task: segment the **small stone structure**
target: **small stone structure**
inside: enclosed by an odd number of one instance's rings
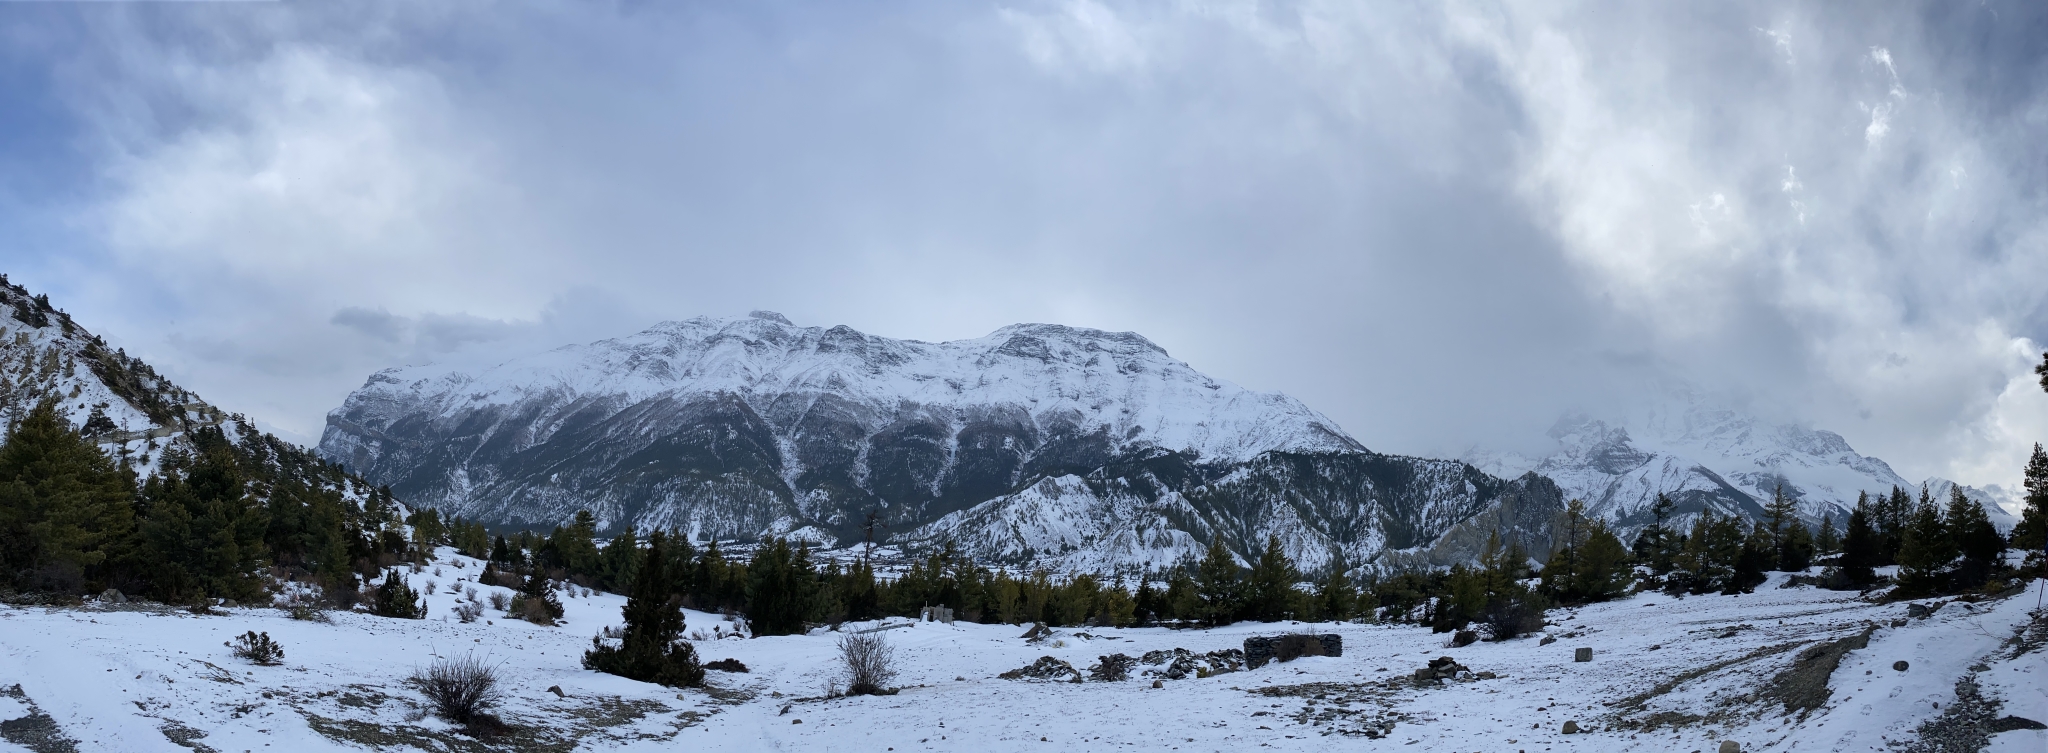
[[[921,609],[920,620],[927,622],[939,622],[952,625],[955,621],[953,610],[949,607],[940,606],[926,606]]]
[[[1590,662],[1593,658],[1593,649],[1589,647],[1576,648],[1574,659],[1575,662]]]
[[[1285,662],[1301,656],[1342,656],[1342,635],[1334,634],[1308,635],[1304,633],[1270,637],[1253,636],[1244,640],[1243,649],[1246,666],[1254,669],[1274,660]]]

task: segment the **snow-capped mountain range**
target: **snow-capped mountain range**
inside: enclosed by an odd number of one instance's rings
[[[320,451],[418,503],[494,523],[549,525],[589,508],[606,528],[675,528],[699,538],[746,538],[787,533],[828,544],[858,537],[869,512],[878,513],[889,537],[905,542],[954,541],[979,557],[1081,565],[1166,565],[1220,536],[1242,554],[1276,534],[1311,567],[1337,556],[1359,565],[1398,549],[1420,558],[1461,524],[1486,511],[1556,508],[1556,488],[1535,476],[1506,482],[1461,463],[1372,454],[1325,417],[1286,395],[1250,391],[1200,373],[1140,335],[1043,324],[1017,324],[976,339],[931,343],[877,337],[845,327],[799,327],[773,312],[662,323],[635,335],[519,358],[475,374],[429,365],[380,371],[330,415]]]
[[[1791,424],[1770,423],[1736,409],[1691,385],[1673,382],[1660,385],[1661,398],[1653,407],[1616,417],[1567,416],[1551,429],[1554,451],[1539,457],[1475,449],[1465,455],[1466,460],[1496,476],[1534,472],[1555,480],[1567,498],[1585,500],[1589,509],[1631,532],[1651,522],[1651,506],[1660,491],[1673,497],[1678,524],[1683,525],[1703,510],[1758,517],[1778,490],[1795,499],[1801,515],[1811,522],[1833,517],[1839,525],[1862,493],[1883,494],[1896,486],[1917,492],[1924,484],[1906,481],[1881,459],[1858,454],[1840,434]],[[2002,490],[1964,487],[1964,494],[1981,505],[2000,529],[2008,531],[2016,519],[2004,506]],[[1923,482],[1934,500],[1945,503],[1953,482],[1932,477]]]

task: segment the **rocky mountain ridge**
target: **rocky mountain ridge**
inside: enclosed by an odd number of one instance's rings
[[[665,322],[635,335],[523,357],[474,374],[428,365],[379,372],[330,415],[320,451],[418,503],[495,523],[548,525],[590,508],[605,527],[675,528],[701,539],[791,534],[828,544],[858,537],[871,512],[900,543],[956,542],[970,554],[993,560],[1099,566],[1164,566],[1218,535],[1242,555],[1277,534],[1304,564],[1460,557],[1430,549],[1467,521],[1507,504],[1540,519],[1560,504],[1555,486],[1535,476],[1503,482],[1460,462],[1386,456],[1369,451],[1320,414],[1284,395],[1249,391],[1196,371],[1140,335],[1043,324],[1008,325],[985,337],[936,344],[883,338],[843,327],[798,327],[776,313],[756,312],[746,317]]]

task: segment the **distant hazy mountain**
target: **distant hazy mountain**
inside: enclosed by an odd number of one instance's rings
[[[798,327],[775,313],[757,312],[745,318],[669,321],[628,337],[554,350],[470,374],[432,365],[380,371],[330,415],[320,450],[416,502],[496,523],[548,525],[590,508],[606,527],[677,528],[697,537],[742,538],[789,533],[828,543],[856,536],[866,514],[877,511],[898,541],[932,543],[948,538],[991,560],[1163,566],[1219,535],[1241,553],[1277,534],[1308,564],[1339,554],[1358,565],[1394,549],[1416,558],[1454,556],[1430,547],[1468,539],[1453,529],[1478,515],[1523,510],[1535,521],[1557,506],[1556,488],[1538,477],[1503,482],[1460,462],[1393,457],[1369,452],[1325,417],[1284,394],[1252,392],[1202,374],[1139,335],[1042,324],[1010,325],[982,338],[934,344],[872,336],[844,327]]]
[[[1625,417],[1570,416],[1558,422],[1550,432],[1554,450],[1538,457],[1474,449],[1464,459],[1497,476],[1533,472],[1553,478],[1568,499],[1584,499],[1591,510],[1633,531],[1650,522],[1650,507],[1659,492],[1673,497],[1681,524],[1706,509],[1722,515],[1760,516],[1778,488],[1797,501],[1801,515],[1813,522],[1829,516],[1841,522],[1862,492],[1880,493],[1897,486],[1918,492],[1921,485],[1902,479],[1884,460],[1859,454],[1836,432],[1766,422],[1722,404],[1687,384],[1666,385],[1660,405]],[[1964,487],[1967,495],[1983,504],[1995,523],[2008,530],[2015,520],[1993,493]],[[1929,478],[1929,492],[1945,504],[1951,481]]]

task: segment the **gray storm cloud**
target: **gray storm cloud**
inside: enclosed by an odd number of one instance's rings
[[[194,4],[8,7],[0,16],[14,120],[0,218],[40,250],[9,251],[8,270],[206,396],[304,438],[371,370],[427,360],[479,360],[630,332],[660,319],[774,308],[797,321],[928,340],[978,336],[1007,323],[1039,320],[1141,332],[1207,373],[1303,398],[1375,449],[1425,455],[1534,443],[1557,415],[1623,403],[1649,378],[1677,375],[1741,397],[1773,417],[1832,428],[1905,473],[2010,485],[2029,442],[2048,437],[2048,402],[2026,370],[2048,336],[2048,223],[2042,196],[2048,76],[2038,5],[1602,4],[1119,3],[1089,1],[999,4],[388,4],[347,8]]]

